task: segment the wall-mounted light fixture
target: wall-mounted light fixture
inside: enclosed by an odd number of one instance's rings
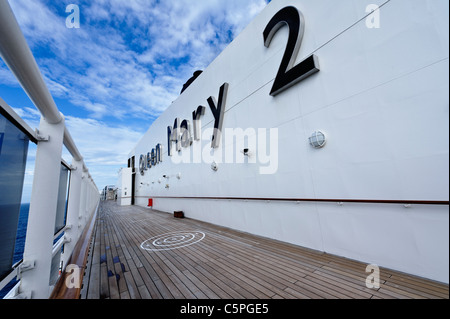
[[[217,171],[218,169],[218,164],[214,161],[211,165],[211,169],[214,171]]]
[[[320,131],[317,131],[313,133],[309,139],[310,145],[315,148],[318,149],[322,148],[325,146],[326,142],[326,137],[324,133]]]

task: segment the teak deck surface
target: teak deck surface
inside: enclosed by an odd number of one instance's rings
[[[447,285],[386,269],[380,268],[380,289],[370,289],[366,287],[366,278],[371,274],[366,272],[366,264],[225,228],[190,219],[175,219],[173,215],[135,206],[121,207],[113,202],[103,202],[100,206],[85,273],[81,298],[94,299],[207,299],[211,298],[226,299],[267,299],[272,298],[295,299],[397,299],[434,299],[449,298],[449,289]],[[201,241],[182,248],[153,251],[143,250],[140,245],[152,237],[152,242],[159,236],[179,231],[188,232],[201,232],[206,235]],[[177,241],[188,240],[174,234],[174,238],[166,235],[166,241],[155,242],[170,248],[176,245]]]

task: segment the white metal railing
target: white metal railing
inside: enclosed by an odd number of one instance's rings
[[[0,0],[0,55],[17,79],[42,116],[38,130],[32,131],[14,111],[1,100],[3,109],[20,125],[33,136],[37,143],[37,149],[28,223],[23,262],[17,265],[3,282],[16,276],[20,280],[7,297],[12,298],[35,298],[39,299],[48,298],[52,289],[50,282],[50,272],[52,259],[64,244],[64,252],[61,256],[61,261],[66,264],[88,220],[96,210],[99,200],[99,191],[88,170],[65,124],[64,116],[60,113],[45,83],[40,71],[9,4],[6,0]],[[54,223],[50,222],[55,220],[56,213],[62,151],[63,145],[68,149],[72,157],[66,225],[63,237],[54,244]]]

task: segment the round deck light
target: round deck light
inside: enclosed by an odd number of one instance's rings
[[[315,148],[318,149],[322,148],[325,146],[326,142],[326,137],[324,133],[320,131],[315,131],[309,139],[310,145]]]

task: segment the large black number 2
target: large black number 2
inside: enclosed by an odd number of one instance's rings
[[[274,96],[293,85],[303,80],[313,74],[319,71],[318,60],[316,56],[312,55],[294,67],[293,66],[302,42],[304,30],[304,19],[302,13],[298,11],[295,7],[289,6],[279,11],[271,20],[266,27],[263,34],[264,36],[264,46],[269,47],[272,39],[279,29],[286,24],[289,28],[289,36],[285,52],[277,75],[273,86],[270,95]]]

